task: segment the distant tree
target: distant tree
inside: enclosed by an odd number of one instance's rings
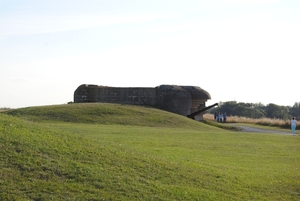
[[[228,116],[232,116],[236,114],[236,112],[237,102],[235,101],[231,101],[227,102],[220,102],[219,105],[218,112],[222,112],[223,114],[225,111]]]
[[[290,114],[293,118],[294,117],[298,120],[300,120],[300,102],[295,102],[295,105],[294,103],[293,107],[290,108]]]
[[[256,108],[245,108],[243,115],[243,116],[251,118],[260,118],[265,117],[265,116],[264,112],[260,109]]]
[[[266,107],[263,103],[259,102],[260,103],[254,103],[252,104],[253,108],[260,109],[261,110],[265,110],[265,106]]]
[[[265,110],[266,114],[267,117],[270,118],[286,119],[289,118],[289,111],[288,107],[284,106],[279,106],[275,104],[271,103],[267,105]]]
[[[251,118],[260,118],[265,116],[265,114],[262,108],[266,107],[265,106],[259,103],[260,104],[244,103],[242,102],[238,103],[235,101],[231,101],[227,102],[221,102],[219,103],[219,107],[215,108],[214,109],[210,111],[210,113],[221,112],[223,113],[226,112],[228,116],[243,116]]]
[[[292,117],[293,116],[300,120],[300,102],[295,103],[293,107],[285,106],[281,106],[271,103],[266,106],[264,104],[260,103],[246,103],[233,101],[229,101],[227,102],[220,102],[218,107],[212,108],[214,109],[209,110],[210,113],[221,112],[223,113],[226,112],[228,116],[242,116],[252,118],[259,118],[266,117],[270,118],[287,119]]]

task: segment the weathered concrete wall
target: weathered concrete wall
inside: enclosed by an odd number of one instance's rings
[[[111,87],[92,85],[80,85],[76,90],[74,94],[74,103],[91,102],[100,102],[115,103],[132,104],[149,105],[154,106],[155,104],[156,92],[156,88],[125,88]]]
[[[179,114],[186,116],[196,111],[205,107],[205,102],[210,99],[210,95],[204,90],[199,87],[191,86],[162,85],[154,88],[126,88],[112,87],[92,85],[81,85],[75,90],[74,95],[74,103],[93,102],[120,103],[125,104],[132,104],[147,105]],[[201,115],[198,117],[201,119]]]
[[[161,85],[157,87],[156,86],[157,91],[156,96],[156,103],[154,106],[158,108],[172,112],[186,116],[190,113],[191,103],[192,98],[189,92],[185,90],[181,87],[174,85]]]

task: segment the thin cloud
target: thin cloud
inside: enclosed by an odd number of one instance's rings
[[[0,27],[2,27],[2,30],[0,34],[0,39],[6,36],[14,35],[37,34],[50,33],[65,32],[75,30],[97,27],[102,26],[106,26],[116,24],[123,24],[134,23],[147,22],[156,20],[165,19],[177,18],[177,16],[173,15],[151,14],[146,15],[142,15],[108,16],[59,16],[55,17],[43,16],[9,16],[5,19],[0,20]]]
[[[220,0],[220,2],[224,4],[241,5],[255,5],[268,4],[278,2],[282,0]]]

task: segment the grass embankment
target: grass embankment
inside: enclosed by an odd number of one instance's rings
[[[178,118],[178,115],[168,112],[151,108],[132,105],[126,105],[102,103],[103,104],[91,103],[89,104],[80,104],[58,105],[39,107],[30,107],[7,111],[6,114],[7,114],[31,121],[40,122],[61,122],[84,123],[88,123],[110,125],[133,125],[137,126],[174,127],[186,127],[199,125],[192,121],[186,118]]]
[[[109,104],[76,104],[68,105],[26,108],[8,111],[0,114],[0,144],[1,148],[0,191],[0,200],[298,200],[300,192],[299,153],[300,138],[291,136],[253,134],[249,134],[227,131],[194,121],[181,116],[150,108]]]

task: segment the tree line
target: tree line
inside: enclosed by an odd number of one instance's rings
[[[216,112],[219,113],[219,112],[223,113],[226,112],[227,116],[236,116],[252,118],[272,118],[281,119],[285,120],[290,118],[295,117],[295,119],[300,120],[300,102],[296,102],[293,106],[283,106],[277,105],[272,103],[265,105],[261,103],[246,103],[234,101],[230,101],[226,102],[220,102],[218,106],[208,111],[213,114]]]

